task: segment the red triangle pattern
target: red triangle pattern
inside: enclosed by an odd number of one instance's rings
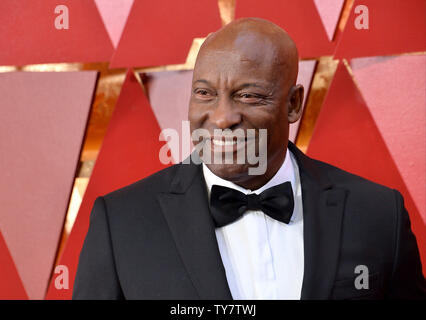
[[[249,17],[257,17],[269,20],[286,30],[296,43],[301,58],[310,58],[319,56],[330,55],[334,49],[334,44],[329,41],[325,29],[315,5],[312,0],[269,0],[265,1],[251,0],[241,0],[237,1],[235,14],[236,18]]]
[[[314,0],[315,5],[318,11],[322,21],[328,37],[330,41],[333,41],[337,26],[342,12],[341,12],[345,2],[344,0]]]
[[[218,30],[221,25],[217,0],[157,0],[155,1],[135,1],[131,11],[116,51],[112,59],[110,67],[114,68],[123,67],[137,67],[184,63],[194,37],[206,37],[208,33]]]
[[[0,300],[27,300],[28,298],[26,293],[22,282],[20,278],[15,265],[6,244],[0,231]]]
[[[368,56],[377,56],[411,52],[426,51],[426,1],[422,0],[412,0],[408,1],[394,0],[373,0],[365,1],[355,0],[348,20],[344,31],[336,48],[335,58],[348,58]],[[365,5],[368,9],[368,29],[357,29],[355,25],[355,19],[361,16],[361,11],[356,14],[355,9],[360,5]]]
[[[46,299],[70,299],[72,295],[72,286],[77,268],[79,255],[88,229],[90,213],[95,199],[100,196],[134,182],[166,167],[160,163],[158,153],[164,142],[159,142],[160,128],[147,99],[144,94],[141,86],[132,71],[128,71],[116,108],[112,117],[86,191],[75,223],[67,241],[65,248],[58,264],[68,266],[70,289],[56,289],[54,285],[55,277],[51,281]]]
[[[113,47],[94,2],[86,0],[60,1],[53,0],[0,0],[0,65],[17,65],[64,62],[88,62],[109,61],[113,51]],[[55,8],[60,5],[65,5],[68,9],[69,29],[56,29],[55,20],[64,11],[55,12]]]
[[[421,217],[393,160],[366,104],[344,65],[340,62],[327,96],[317,121],[307,152],[309,156],[326,162],[376,182],[398,190],[403,194],[406,207],[410,215],[412,229],[416,236],[423,263],[423,272],[426,273],[426,240],[424,232],[425,227]]]
[[[131,8],[133,4],[134,0],[94,0],[107,30],[114,47],[117,45],[126,22]]]
[[[350,64],[354,78],[363,96],[387,146],[411,195],[417,206],[424,221],[426,222],[426,90],[426,54],[358,58],[350,60]],[[418,72],[423,69],[425,72]]]
[[[0,127],[0,166],[3,170],[0,176],[0,227],[29,298],[34,299],[43,299],[47,288],[53,263],[54,263],[76,170],[87,121],[98,75],[97,71],[83,72],[12,72],[0,73],[0,117],[3,121]]]

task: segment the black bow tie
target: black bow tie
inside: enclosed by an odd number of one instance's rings
[[[231,188],[215,185],[212,186],[210,198],[210,208],[215,224],[217,228],[227,225],[237,220],[242,217],[245,211],[250,210],[260,210],[267,215],[274,219],[288,224],[292,215],[294,206],[293,192],[290,182],[286,182],[268,189],[259,194],[251,194],[247,195]]]

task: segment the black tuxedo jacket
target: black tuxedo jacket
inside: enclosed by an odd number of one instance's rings
[[[73,299],[232,299],[218,248],[213,221],[210,215],[206,187],[201,166],[192,163],[174,165],[138,182],[99,198],[95,201],[90,220],[90,226],[81,253],[73,291]],[[301,295],[302,299],[341,299],[426,298],[426,285],[422,272],[416,240],[410,228],[410,221],[399,192],[371,182],[324,163],[309,158],[289,142],[289,147],[297,159],[301,178],[304,227],[304,275]],[[355,285],[355,268],[359,265],[367,266],[369,273],[369,289],[357,289]]]

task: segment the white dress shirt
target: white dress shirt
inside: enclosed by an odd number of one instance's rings
[[[203,163],[203,171],[208,190],[209,198],[211,188],[214,184],[231,188],[247,194],[253,193],[258,194],[267,189],[290,180],[293,189],[294,199],[294,210],[289,225],[273,219],[258,210],[247,210],[242,218],[226,226],[216,229],[216,236],[220,253],[225,270],[228,283],[233,299],[300,299],[303,278],[304,266],[303,235],[303,213],[301,187],[298,167],[293,155],[288,149],[285,159],[281,167],[272,179],[259,189],[252,191],[241,187],[214,174]]]

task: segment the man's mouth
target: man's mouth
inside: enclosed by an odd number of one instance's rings
[[[223,139],[213,138],[212,141],[213,144],[217,146],[232,146],[238,143],[237,139]],[[242,140],[244,141],[240,141],[240,143],[246,141]]]
[[[210,139],[211,147],[214,152],[234,152],[240,149],[245,148],[250,141],[254,141],[256,139],[249,139],[246,137],[229,137],[224,136],[220,137],[213,137]]]

